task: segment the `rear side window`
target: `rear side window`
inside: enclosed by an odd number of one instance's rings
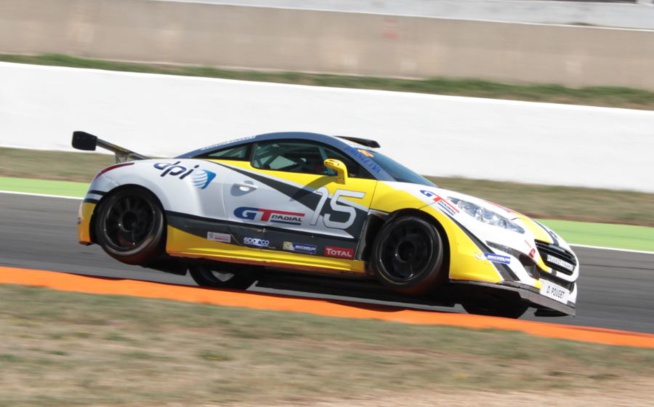
[[[249,158],[249,153],[250,145],[243,145],[235,147],[216,151],[203,155],[202,158],[204,158],[234,160],[247,161]]]

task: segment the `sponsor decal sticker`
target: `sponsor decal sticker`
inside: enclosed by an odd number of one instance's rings
[[[234,215],[240,219],[272,223],[277,223],[295,225],[301,225],[305,215],[304,213],[283,211],[279,210],[250,207],[239,207],[234,210]]]
[[[226,243],[230,243],[231,241],[231,236],[228,234],[221,233],[215,232],[208,232],[207,235],[207,239],[211,241]]]
[[[337,247],[326,246],[324,252],[325,256],[332,257],[350,259],[354,258],[354,249]]]
[[[370,158],[369,153],[367,154],[362,153],[361,150],[350,146],[348,146],[344,150],[362,162],[365,167],[371,171],[377,174],[381,172],[381,168],[374,160]]]
[[[257,238],[250,237],[246,237],[242,240],[245,245],[249,245],[259,247],[269,247],[270,242],[268,240]]]
[[[283,250],[299,253],[315,255],[317,252],[317,246],[309,244],[299,243],[284,241],[283,244]]]
[[[357,151],[364,155],[364,156],[372,158],[375,156],[370,152],[363,149],[358,149]]]
[[[570,295],[570,291],[563,287],[553,283],[547,280],[541,280],[542,285],[540,290],[540,294],[544,296],[566,304],[569,300]]]
[[[201,189],[206,189],[216,176],[216,173],[207,170],[199,169],[199,165],[196,165],[190,168],[180,165],[181,161],[177,161],[174,163],[155,163],[154,168],[161,171],[161,177],[171,176],[182,180],[189,176],[192,181],[193,185]]]
[[[419,191],[427,197],[432,198],[432,199],[442,211],[451,216],[454,216],[459,213],[458,208],[453,204],[447,200],[434,193],[430,191],[424,190]]]
[[[503,255],[492,253],[483,253],[482,255],[478,255],[477,258],[495,263],[505,264],[509,265],[511,261],[511,257]]]
[[[217,175],[213,172],[201,169],[192,176],[193,185],[201,189],[205,189]]]
[[[566,269],[570,271],[574,271],[574,265],[571,264],[565,261],[554,256],[548,254],[547,257],[547,261],[550,263],[555,264]]]
[[[535,249],[529,241],[525,240],[525,243],[530,250],[528,255],[529,255],[530,258],[534,259],[536,254],[536,250]]]

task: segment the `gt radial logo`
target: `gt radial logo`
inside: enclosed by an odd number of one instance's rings
[[[326,246],[324,252],[325,256],[332,257],[350,259],[354,258],[354,250],[349,248],[345,248],[337,247]]]
[[[445,199],[430,191],[426,190],[421,190],[420,192],[427,197],[432,198],[432,199],[442,211],[451,216],[454,216],[459,213],[459,209],[451,203]]]
[[[302,221],[305,217],[305,213],[292,212],[252,207],[239,207],[234,210],[234,215],[241,219],[255,221],[275,223],[294,225],[301,225]]]
[[[216,173],[203,169],[199,169],[199,164],[192,167],[188,167],[180,165],[181,161],[177,161],[173,163],[158,163],[154,164],[154,168],[161,171],[161,177],[165,177],[169,176],[177,178],[181,180],[191,176],[192,184],[200,189],[206,189],[216,176]]]

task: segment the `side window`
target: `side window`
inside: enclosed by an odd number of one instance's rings
[[[209,153],[202,156],[204,158],[220,159],[233,160],[246,160],[250,157],[248,153],[250,145],[242,145],[236,147],[220,150]]]
[[[325,175],[332,176],[336,175],[335,171],[324,166],[324,160],[328,158],[338,159],[344,162],[348,169],[349,176],[353,177],[368,178],[373,178],[355,162],[351,159],[343,154],[327,146],[321,144],[303,141],[289,141],[273,141],[258,143],[255,145],[252,160],[252,166],[256,168],[283,171]]]

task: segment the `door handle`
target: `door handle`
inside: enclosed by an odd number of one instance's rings
[[[256,185],[250,182],[246,181],[242,182],[239,182],[235,183],[235,187],[236,185],[240,190],[245,192],[255,190],[258,188]]]

